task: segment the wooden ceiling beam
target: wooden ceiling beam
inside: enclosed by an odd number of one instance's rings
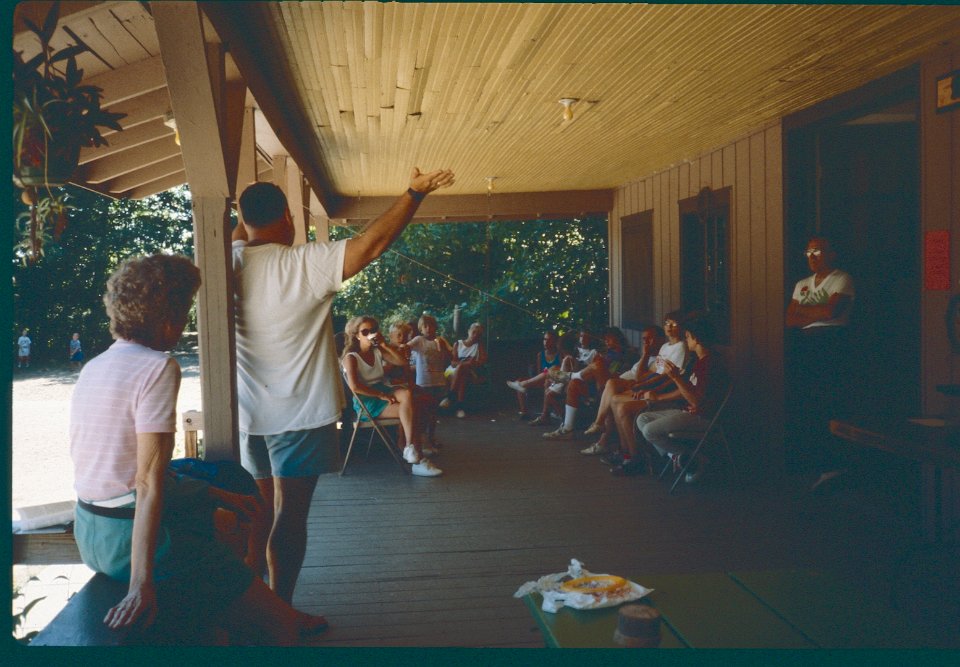
[[[147,167],[129,173],[104,183],[102,187],[113,193],[120,194],[176,173],[183,173],[183,159],[177,155]]]
[[[427,219],[436,220],[444,219],[459,220],[507,219],[516,220],[550,217],[568,217],[589,214],[605,214],[613,209],[613,190],[589,190],[584,191],[535,192],[531,193],[495,193],[488,195],[431,195],[421,204],[415,216],[415,220]],[[342,206],[329,215],[336,219],[369,220],[378,216],[393,203],[395,197],[364,197],[343,200]]]
[[[140,145],[133,151],[124,151],[104,159],[91,162],[79,169],[77,180],[83,182],[98,184],[115,178],[180,154],[180,147],[176,145],[172,136],[165,136]]]
[[[162,119],[154,119],[154,120],[120,132],[116,132],[106,137],[109,145],[96,148],[81,148],[79,164],[83,165],[144,144],[162,137],[173,136],[175,131],[165,125]]]
[[[161,57],[158,56],[140,61],[89,78],[83,83],[103,88],[103,97],[102,106],[111,106],[146,94],[166,87],[165,74]]]
[[[173,2],[151,4],[161,48],[163,68],[167,75],[167,85],[181,141],[183,159],[191,190],[195,196],[214,196],[228,198],[230,194],[224,161],[224,153],[215,87],[222,81],[222,59],[212,58],[207,48],[220,50],[218,45],[209,45],[204,41],[200,28],[199,11],[190,3]]]
[[[279,140],[303,172],[326,210],[336,207],[338,198],[332,189],[330,176],[323,167],[322,151],[313,123],[297,95],[298,87],[288,69],[277,67],[277,63],[270,62],[263,56],[274,51],[270,42],[269,23],[257,18],[271,9],[258,2],[197,2],[227,47],[255,98],[261,111],[275,131]]]
[[[186,183],[186,173],[182,171],[171,175],[143,185],[127,192],[123,193],[123,197],[131,199],[142,199],[165,191],[182,184]]]
[[[168,93],[165,87],[109,106],[108,110],[112,112],[118,112],[127,114],[127,116],[120,120],[120,124],[125,130],[158,118],[162,119],[167,111],[171,110],[171,106]],[[101,132],[106,139],[117,132],[107,129]]]

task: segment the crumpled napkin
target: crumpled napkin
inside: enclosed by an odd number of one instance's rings
[[[561,586],[565,581],[588,576],[611,576],[591,572],[585,569],[582,563],[576,559],[572,559],[567,571],[543,576],[537,580],[525,583],[514,593],[514,598],[521,598],[534,591],[539,592],[543,598],[542,609],[547,612],[555,613],[565,605],[577,609],[596,609],[619,605],[624,602],[640,599],[654,590],[646,588],[628,580],[628,587],[612,593],[581,593],[562,590]]]

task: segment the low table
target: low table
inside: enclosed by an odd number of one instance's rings
[[[661,648],[912,648],[935,645],[932,637],[891,608],[880,592],[863,590],[835,575],[811,570],[782,570],[778,571],[638,576],[632,580],[654,591],[641,602],[654,606],[660,612],[662,621]],[[583,611],[563,608],[556,613],[544,612],[541,607],[542,597],[536,592],[522,598],[543,633],[546,646],[554,648],[620,648],[612,639],[618,622],[618,607]]]
[[[884,451],[921,463],[924,483],[922,496],[923,528],[924,541],[930,543],[960,543],[960,426],[954,423],[941,423],[936,419],[923,423],[915,423],[908,420],[891,420],[880,417],[871,417],[848,420],[831,420],[829,424],[831,433],[847,442]]]

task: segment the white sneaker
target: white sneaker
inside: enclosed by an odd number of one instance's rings
[[[598,455],[606,453],[606,449],[598,442],[586,448],[581,450],[580,453],[584,455]]]
[[[462,409],[458,409],[456,412],[456,417],[459,418],[465,418],[466,416],[466,412]]]
[[[450,399],[446,397],[440,401],[439,406],[441,408],[445,409],[450,407]]]
[[[415,448],[411,444],[407,444],[403,451],[403,457],[405,461],[412,464],[416,464],[420,461],[420,457],[417,453]]]
[[[523,394],[527,393],[526,388],[522,386],[517,380],[506,381],[507,386],[516,391]]]
[[[570,439],[573,435],[573,430],[564,430],[563,425],[554,431],[548,432],[543,434],[543,437],[549,439]]]
[[[442,474],[442,470],[438,468],[428,460],[424,459],[419,463],[414,464],[411,469],[412,474],[418,476],[431,477],[435,477]]]

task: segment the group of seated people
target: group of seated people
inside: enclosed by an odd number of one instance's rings
[[[457,418],[465,418],[464,402],[467,385],[481,381],[481,372],[488,358],[482,340],[483,326],[477,322],[471,324],[466,338],[451,345],[437,333],[437,320],[425,313],[418,321],[419,336],[412,336],[412,326],[405,322],[397,322],[391,326],[388,337],[384,336],[376,319],[365,315],[354,317],[346,323],[341,361],[346,382],[354,394],[353,407],[361,419],[376,418],[399,418],[401,427],[400,435],[403,459],[412,465],[411,471],[416,476],[437,477],[443,472],[430,459],[439,453],[440,446],[435,437],[438,408],[455,408]]]
[[[728,385],[726,374],[718,355],[712,353],[713,337],[709,321],[700,315],[674,311],[665,315],[663,328],[651,325],[642,331],[642,348],[635,352],[628,346],[624,335],[616,326],[604,330],[601,346],[597,346],[588,329],[558,337],[553,329],[544,333],[542,349],[536,359],[536,373],[529,377],[508,381],[507,385],[516,392],[521,417],[526,417],[528,389],[543,387],[543,405],[540,414],[530,421],[531,426],[547,425],[553,412],[558,412],[562,421],[557,429],[544,433],[545,438],[559,440],[574,438],[578,411],[596,404],[596,415],[583,434],[599,436],[595,443],[581,450],[583,455],[599,455],[614,475],[644,474],[651,470],[653,452],[659,457],[669,456],[677,470],[688,464],[689,453],[683,441],[669,438],[671,431],[704,431],[719,404]],[[687,466],[686,482],[694,482],[702,476],[707,459],[701,455]],[[649,448],[640,449],[634,427]]]

